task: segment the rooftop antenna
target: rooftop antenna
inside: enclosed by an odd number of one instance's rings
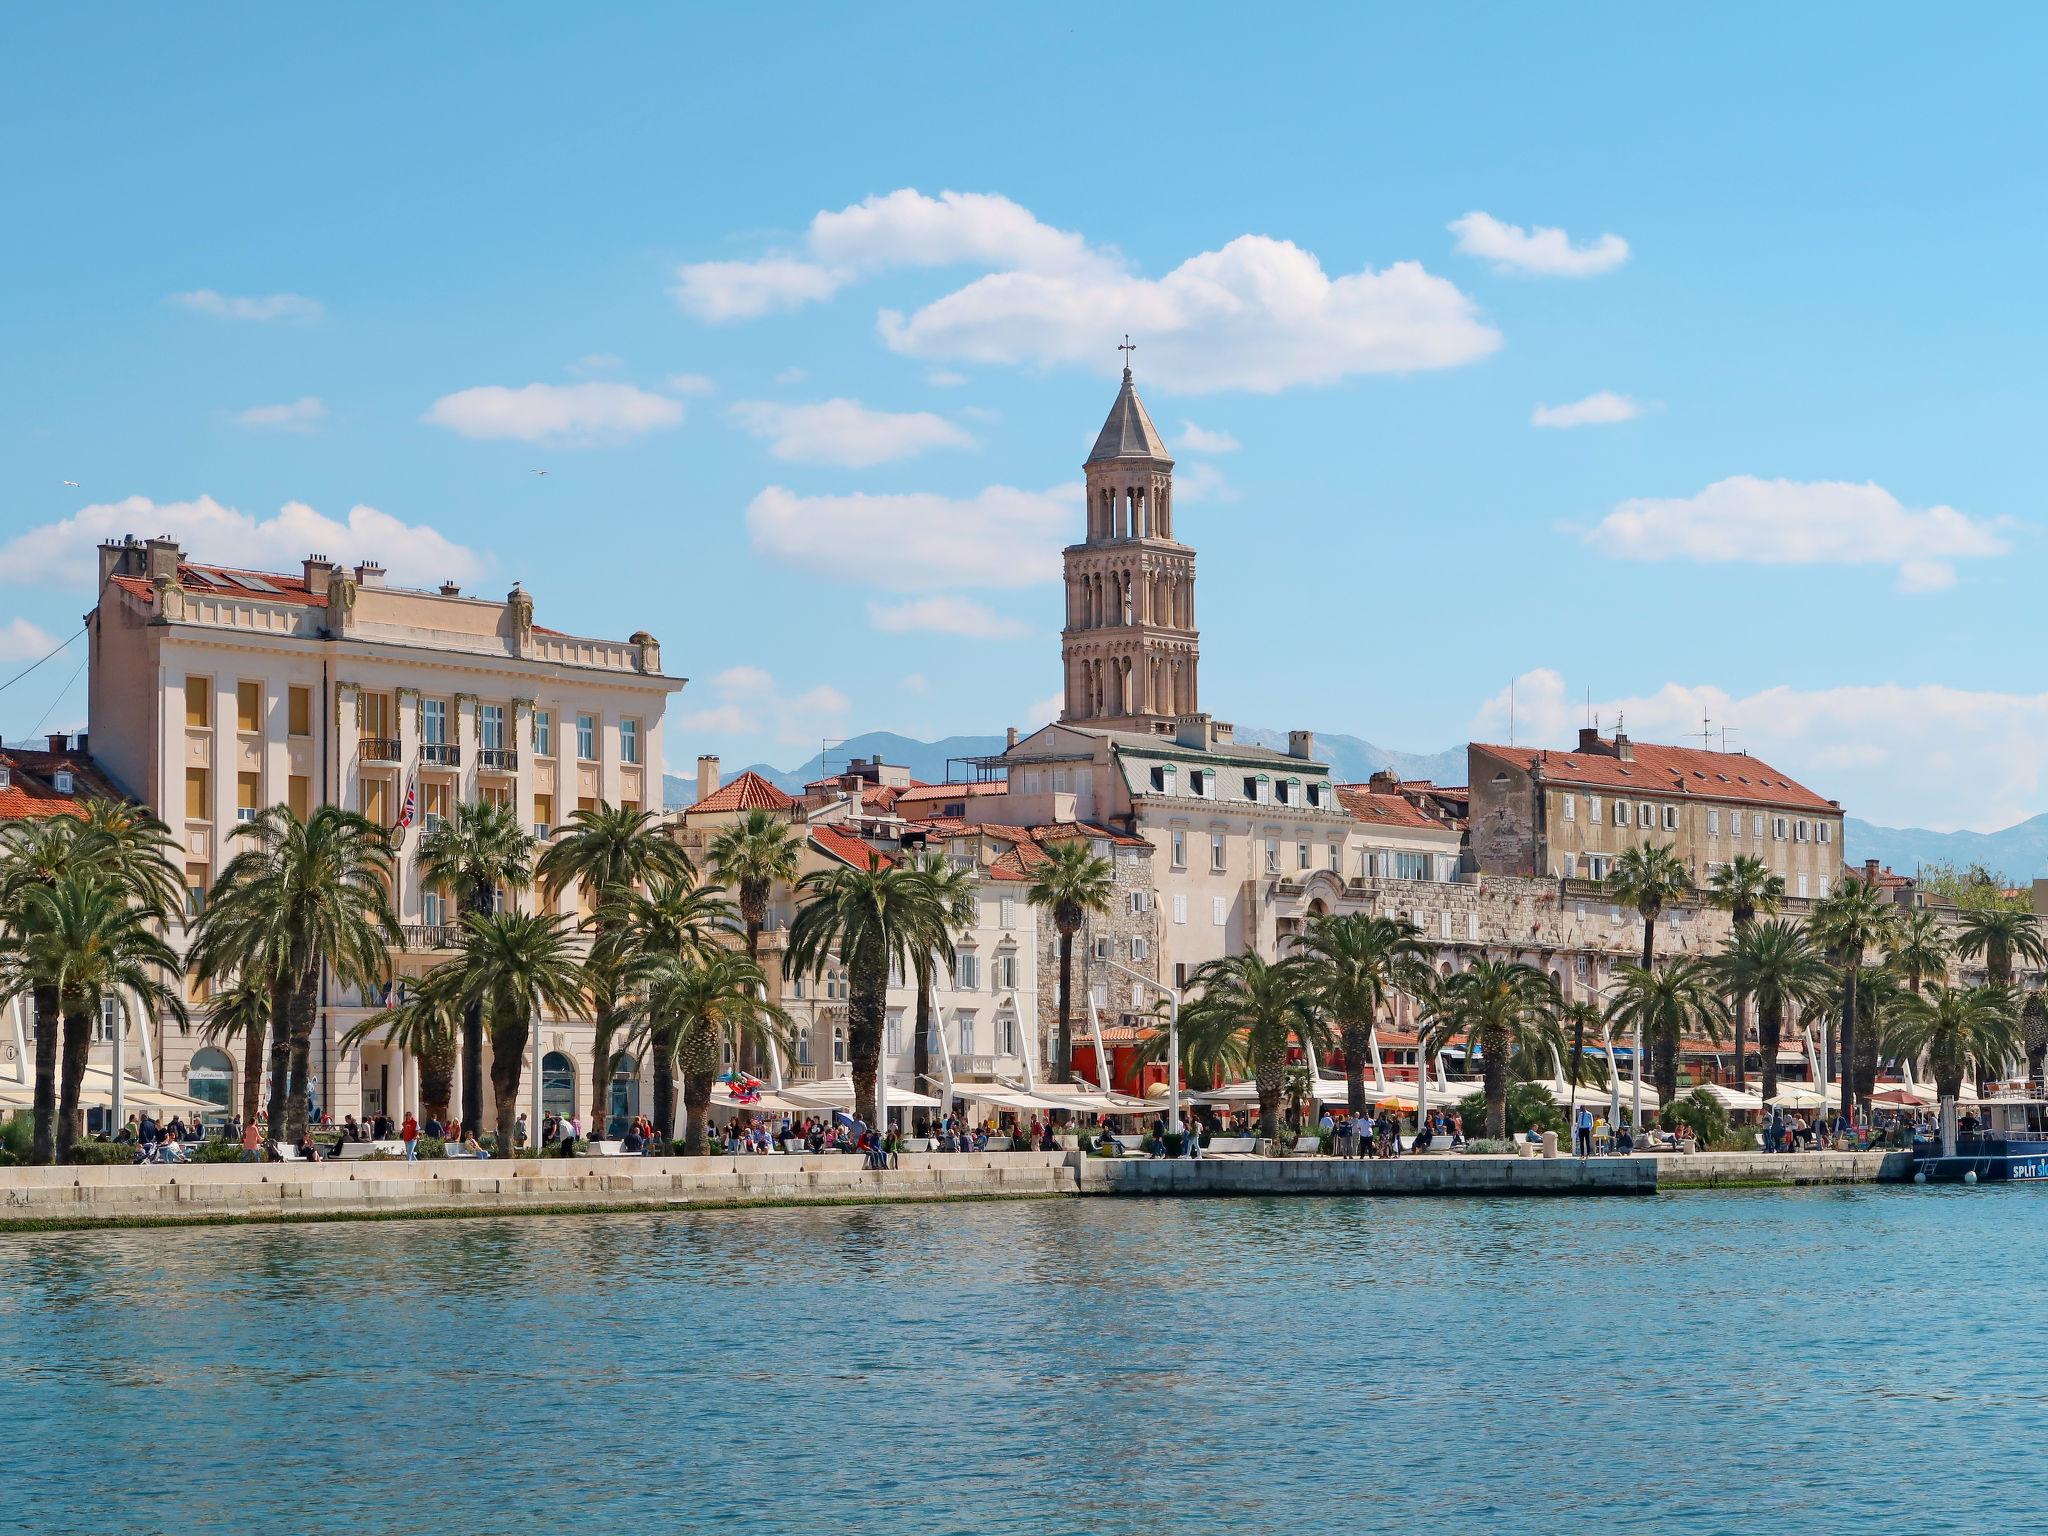
[[[1711,751],[1711,721],[1710,717],[1703,705],[1702,720],[1702,751]]]
[[[1510,745],[1516,745],[1516,680],[1511,677],[1510,684]]]

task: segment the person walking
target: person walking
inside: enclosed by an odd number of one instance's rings
[[[1590,1106],[1582,1104],[1578,1108],[1576,1117],[1575,1150],[1576,1155],[1582,1158],[1591,1157],[1593,1149],[1593,1115]]]
[[[413,1112],[407,1111],[400,1132],[400,1138],[404,1143],[406,1161],[417,1161],[417,1144],[420,1134],[420,1126]]]

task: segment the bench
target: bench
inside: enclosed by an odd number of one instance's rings
[[[575,1154],[579,1157],[616,1157],[641,1154],[626,1152],[623,1140],[607,1140],[591,1139]]]
[[[338,1147],[335,1160],[344,1161],[363,1159],[377,1153],[403,1158],[405,1148],[402,1139],[368,1142],[357,1142],[345,1141]]]
[[[1208,1144],[1202,1150],[1203,1156],[1228,1155],[1251,1155],[1255,1149],[1256,1137],[1230,1137],[1212,1136]]]

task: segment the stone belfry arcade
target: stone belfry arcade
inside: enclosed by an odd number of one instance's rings
[[[1064,550],[1067,609],[1062,639],[1065,685],[1064,722],[1147,733],[1172,733],[1174,719],[1197,714],[1198,635],[1194,625],[1194,550],[1173,538],[1172,462],[1135,389],[1131,368],[1124,368],[1120,392],[1086,462],[1087,518],[1085,540]]]

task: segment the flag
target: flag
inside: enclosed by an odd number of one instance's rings
[[[396,824],[397,828],[402,830],[410,827],[413,823],[416,803],[416,785],[409,785],[399,818]]]

